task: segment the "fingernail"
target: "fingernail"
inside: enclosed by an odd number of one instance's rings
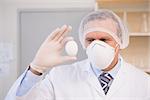
[[[66,25],[65,23],[62,27],[63,28],[68,26]]]
[[[68,27],[71,31],[72,30],[72,26],[69,25]]]

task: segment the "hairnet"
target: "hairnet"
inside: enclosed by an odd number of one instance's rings
[[[129,37],[127,28],[119,17],[113,12],[109,10],[105,9],[100,9],[100,10],[92,12],[85,16],[82,20],[79,27],[79,38],[81,43],[84,48],[86,47],[84,46],[85,40],[85,36],[87,33],[96,31],[105,32],[111,35],[116,41],[120,46],[121,49],[123,49],[127,47],[129,43]],[[102,27],[86,28],[85,29],[85,25],[89,22],[97,20],[100,21],[103,21],[107,19],[112,19],[116,24],[117,32],[115,33],[106,28]]]

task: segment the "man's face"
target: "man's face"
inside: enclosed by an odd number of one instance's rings
[[[91,42],[95,40],[99,40],[104,42],[111,46],[111,47],[115,48],[115,47],[117,43],[114,39],[109,33],[101,32],[89,32],[91,33],[87,33],[85,36],[85,47],[87,47]],[[102,27],[111,31],[115,33],[117,32],[116,23],[111,19],[108,19],[100,21],[96,20],[88,22],[85,26],[85,28],[91,28],[98,27]]]

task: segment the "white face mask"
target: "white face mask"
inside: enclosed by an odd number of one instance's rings
[[[86,51],[87,57],[88,55],[88,60],[89,60],[91,64],[99,68],[100,69],[104,69],[108,67],[112,62],[115,56],[115,49],[104,42],[97,40],[93,41],[87,48]]]

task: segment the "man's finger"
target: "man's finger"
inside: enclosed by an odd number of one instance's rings
[[[60,42],[63,47],[68,41],[74,40],[73,37],[66,37],[61,41]]]
[[[71,33],[72,27],[70,26],[68,26],[66,30],[61,36],[62,37],[68,36],[67,35],[70,31]]]
[[[60,32],[56,35],[54,39],[55,41],[59,40],[59,38],[63,35],[61,34],[65,34],[64,33],[67,29],[67,25],[63,25],[60,30]]]
[[[58,41],[60,44],[63,40],[64,39],[66,38],[68,32],[69,33],[72,29],[72,27],[70,25],[67,29],[61,36],[58,40]]]
[[[63,63],[71,61],[77,60],[77,57],[73,56],[64,56],[63,55],[62,60]]]
[[[73,38],[71,37],[67,37],[63,38],[60,38],[61,42],[58,43],[60,43],[60,47],[59,50],[62,50],[63,49],[65,44],[69,41],[73,40]]]
[[[56,28],[47,38],[46,41],[48,41],[53,40],[56,35],[60,32],[60,28]]]

